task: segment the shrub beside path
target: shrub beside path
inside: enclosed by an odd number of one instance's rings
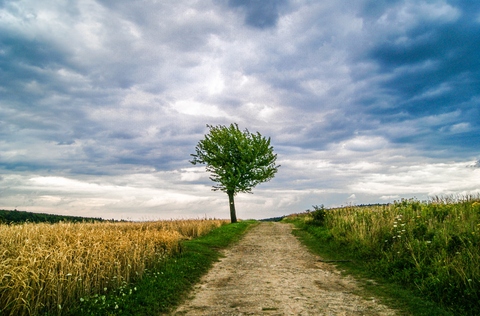
[[[195,289],[189,299],[172,314],[175,315],[336,315],[396,315],[394,311],[379,303],[373,298],[364,298],[353,293],[359,291],[359,286],[353,278],[342,276],[333,265],[321,262],[319,257],[310,253],[291,233],[292,225],[282,223],[262,223],[252,229],[234,246],[224,251],[225,257],[216,263]]]

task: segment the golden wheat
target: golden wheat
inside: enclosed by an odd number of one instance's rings
[[[36,315],[47,311],[59,314],[67,307],[75,303],[82,297],[114,288],[142,277],[144,271],[168,256],[179,251],[180,240],[198,237],[226,222],[222,220],[177,220],[134,223],[130,222],[112,223],[76,223],[0,225],[0,314],[21,315]]]

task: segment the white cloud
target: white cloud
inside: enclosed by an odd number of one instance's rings
[[[221,117],[227,118],[230,116],[226,112],[218,108],[217,106],[200,103],[190,99],[191,100],[180,100],[172,104],[172,108],[179,113],[184,114],[195,116],[200,116]]]
[[[398,195],[383,195],[385,196],[380,196],[380,198],[379,199],[383,201],[390,201],[400,199],[400,196]]]
[[[199,180],[204,179],[208,179],[208,173],[206,172],[204,167],[197,167],[193,168],[184,168],[180,170],[181,174],[180,177],[181,181],[190,182],[198,181]]]
[[[408,1],[405,3],[401,3],[393,6],[384,13],[378,21],[382,25],[389,29],[393,27],[402,30],[406,28],[413,28],[426,21],[437,21],[443,23],[448,23],[456,21],[461,16],[461,12],[456,8],[444,2],[437,2],[427,3],[419,1]]]
[[[365,175],[361,178],[355,181],[349,187],[355,191],[377,196],[402,195],[420,195],[427,196],[447,194],[454,194],[455,192],[472,193],[478,192],[478,188],[480,183],[478,171],[467,168],[465,163],[427,163],[397,168],[386,173]]]
[[[470,131],[471,129],[470,123],[466,122],[468,123],[463,122],[465,123],[460,123],[452,125],[449,130],[453,133],[462,133]]]
[[[351,151],[371,151],[381,149],[386,146],[387,146],[387,142],[384,138],[380,137],[375,137],[359,136],[352,139],[348,140],[342,144],[342,148]]]

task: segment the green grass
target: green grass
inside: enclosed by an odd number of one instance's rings
[[[97,316],[106,315],[158,315],[168,313],[184,300],[193,287],[215,262],[221,257],[220,250],[239,240],[248,229],[258,222],[252,221],[244,221],[233,224],[225,225],[200,238],[183,242],[181,253],[160,263],[153,269],[147,272],[141,280],[134,284],[126,284],[115,291],[83,299],[75,310],[70,311],[65,314],[74,315],[93,315]]]
[[[385,291],[396,297],[395,301],[413,315],[448,315],[448,311],[455,315],[480,315],[480,198],[468,196],[461,198],[436,198],[426,202],[421,202],[414,200],[404,200],[388,205],[376,205],[361,207],[351,206],[333,209],[314,207],[316,211],[289,217],[301,230],[303,237],[317,253],[324,257],[334,259],[350,259],[350,263],[341,264],[347,271],[376,280],[385,286]],[[422,297],[421,301],[434,302],[431,308],[428,304],[423,310],[421,302],[417,304],[415,297]],[[440,309],[432,314],[432,309],[436,305]],[[396,296],[394,292],[403,293]]]
[[[359,282],[362,287],[361,291],[355,294],[368,298],[374,297],[382,303],[397,311],[399,315],[426,316],[452,316],[455,315],[442,308],[433,302],[426,300],[415,293],[396,284],[371,272],[368,262],[363,262],[359,260],[348,250],[344,248],[339,248],[337,243],[331,243],[331,235],[327,228],[321,227],[307,226],[297,220],[295,223],[298,229],[294,230],[294,234],[314,253],[318,254],[323,260],[351,260],[348,262],[333,262],[343,274],[349,274],[355,277]]]

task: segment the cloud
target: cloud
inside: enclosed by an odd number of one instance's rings
[[[342,148],[352,151],[359,151],[370,152],[374,150],[380,149],[386,146],[387,142],[381,137],[373,137],[371,138],[363,136],[359,136],[349,140],[342,144]]]
[[[425,196],[444,195],[452,194],[456,193],[479,192],[476,177],[478,177],[477,172],[467,168],[463,163],[450,164],[440,163],[435,164],[413,165],[409,167],[402,167],[394,173],[388,173],[380,174],[374,173],[369,175],[365,175],[364,179],[351,186],[352,190],[369,194],[374,194],[381,192],[386,195],[410,194],[412,196],[416,194]]]
[[[229,0],[229,5],[234,8],[242,8],[245,12],[245,23],[250,26],[261,29],[268,28],[276,26],[282,7],[288,2],[283,0],[278,1],[268,0],[264,1],[252,0]]]
[[[383,1],[360,1],[355,3],[298,1],[184,1],[177,3],[89,0],[72,3],[25,1],[4,1],[0,6],[0,158],[1,179],[0,207],[136,218],[155,216],[194,216],[207,213],[217,217],[226,213],[225,196],[212,191],[208,173],[192,167],[188,160],[196,144],[208,131],[206,124],[229,124],[233,122],[271,138],[282,167],[275,179],[254,189],[254,195],[237,196],[240,217],[271,217],[306,209],[313,205],[342,205],[355,193],[355,203],[370,203],[414,195],[426,197],[435,193],[476,192],[479,184],[475,166],[478,159],[480,76],[478,4],[473,2]]]
[[[384,195],[386,196],[381,196],[379,199],[383,201],[390,201],[399,199],[401,197],[398,195]]]
[[[399,104],[403,110],[414,115],[431,114],[445,111],[453,99],[459,102],[470,100],[476,94],[475,81],[479,79],[476,68],[478,53],[475,42],[479,43],[477,33],[479,25],[467,19],[460,19],[464,13],[460,7],[454,7],[446,3],[433,3],[427,4],[420,2],[404,4],[402,9],[398,10],[391,8],[385,12],[383,16],[376,21],[373,28],[378,30],[382,26],[381,36],[383,40],[376,43],[368,50],[368,57],[378,65],[381,72],[388,75],[387,79],[382,84],[384,89],[395,91],[404,101]],[[427,98],[430,102],[425,102]]]
[[[480,168],[480,159],[476,161],[471,164],[470,167],[476,168]]]

